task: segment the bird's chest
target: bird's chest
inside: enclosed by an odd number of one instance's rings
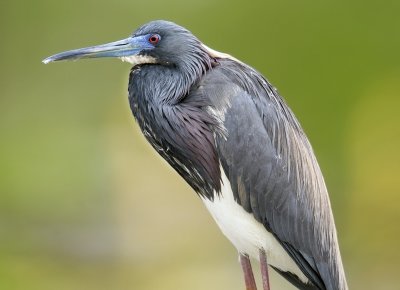
[[[143,134],[147,140],[160,154],[164,151],[169,149],[169,145],[165,142],[165,138],[162,137],[164,133],[162,128],[163,124],[166,120],[162,115],[160,102],[157,101],[158,94],[153,90],[149,88],[149,83],[140,67],[132,71],[131,74],[129,86],[129,103],[132,113],[138,124]]]
[[[213,119],[199,106],[182,102],[173,103],[161,102],[157,99],[157,91],[149,91],[141,88],[140,82],[135,83],[133,80],[129,92],[129,99],[132,112],[147,140],[160,155],[183,177],[195,191],[201,195],[211,198],[215,190],[219,189],[219,169],[212,128]]]
[[[146,139],[157,152],[165,159],[169,162],[174,160],[175,156],[176,148],[169,143],[166,139],[161,125],[159,124],[160,120],[166,121],[152,104],[144,104],[140,103],[137,99],[131,99],[130,102],[132,112],[143,134]]]

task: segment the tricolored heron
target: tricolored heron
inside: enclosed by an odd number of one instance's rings
[[[201,42],[188,30],[171,22],[163,21],[153,21],[142,26],[126,39],[106,44],[59,53],[45,59],[44,63],[85,58],[117,57],[132,64],[129,79],[129,103],[133,114],[146,138],[158,153],[179,173],[201,198],[222,231],[238,250],[247,289],[257,289],[249,258],[260,260],[263,289],[269,289],[268,264],[299,289],[316,289],[343,290],[347,289],[330,202],[324,180],[311,146],[297,119],[274,87],[256,70],[229,55],[212,50]]]

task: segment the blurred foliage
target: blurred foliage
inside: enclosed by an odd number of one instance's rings
[[[400,113],[400,72],[399,1],[255,1],[251,2],[220,0],[191,1],[173,0],[134,1],[130,0],[98,1],[18,1],[3,0],[0,5],[0,134],[0,289],[76,289],[244,289],[235,250],[221,234],[195,194],[152,150],[141,135],[129,111],[126,93],[129,65],[113,60],[99,60],[43,65],[40,60],[51,54],[69,49],[116,40],[125,37],[141,24],[154,19],[168,19],[187,27],[210,47],[230,53],[261,71],[280,90],[302,123],[313,145],[327,182],[335,215],[343,257],[350,287],[354,289],[398,289],[400,226]],[[273,289],[294,289],[274,274]]]

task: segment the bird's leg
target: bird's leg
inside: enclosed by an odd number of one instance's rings
[[[257,288],[254,277],[251,265],[250,260],[247,254],[241,254],[240,252],[240,261],[244,275],[246,290],[257,290]]]
[[[262,278],[263,290],[270,290],[269,281],[268,267],[266,254],[264,250],[262,249],[261,248],[259,253],[260,263],[260,267]]]

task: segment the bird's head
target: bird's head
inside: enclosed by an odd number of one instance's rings
[[[77,49],[59,53],[42,60],[45,63],[64,60],[74,60],[86,58],[117,57],[134,65],[145,64],[154,64],[176,66],[187,66],[195,68],[199,66],[203,68],[210,65],[210,56],[207,52],[207,48],[188,30],[174,23],[161,20],[157,20],[148,23],[140,27],[129,37],[125,39],[105,44]]]

